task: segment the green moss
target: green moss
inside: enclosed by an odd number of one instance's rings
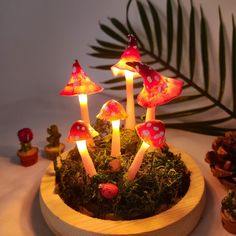
[[[154,150],[146,153],[142,164],[134,181],[130,182],[124,177],[141,143],[135,131],[123,129],[121,133],[121,155],[119,158],[121,165],[118,171],[114,171],[110,164],[114,158],[110,156],[111,136],[110,130],[105,136],[102,132],[99,137],[95,138],[96,148],[89,148],[89,152],[94,163],[98,174],[92,178],[86,176],[79,154],[76,147],[70,151],[66,159],[61,161],[61,167],[55,161],[57,192],[66,204],[78,211],[84,211],[85,207],[95,217],[101,218],[114,217],[117,219],[134,219],[147,217],[158,213],[170,207],[183,197],[188,189],[190,181],[190,174],[181,160],[179,155],[175,155],[166,147],[161,150]],[[119,189],[119,195],[111,200],[103,198],[100,194],[98,186],[101,183],[115,183]]]
[[[236,190],[229,190],[228,194],[222,201],[222,209],[226,210],[227,213],[235,220],[236,220]]]

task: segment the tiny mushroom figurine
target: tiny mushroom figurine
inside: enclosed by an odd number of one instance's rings
[[[129,181],[135,180],[134,179],[142,163],[145,152],[150,146],[154,148],[159,148],[165,145],[165,127],[163,122],[159,120],[150,120],[136,126],[136,129],[137,133],[142,140],[143,141],[141,146],[136,155],[131,165],[128,170],[127,177]]]
[[[132,67],[135,68],[138,73],[143,77],[144,81],[144,86],[142,90],[138,96],[137,99],[138,104],[147,109],[146,117],[146,121],[155,119],[155,110],[156,106],[165,104],[180,95],[182,91],[183,81],[181,80],[174,79],[163,76],[151,68],[147,65],[137,62],[128,62],[127,64]]]
[[[44,150],[47,155],[48,158],[52,160],[56,158],[59,154],[63,152],[65,148],[65,145],[62,143],[60,143],[60,139],[61,135],[59,132],[58,127],[54,124],[47,128],[47,132],[49,135],[47,138],[48,143],[45,147]]]
[[[120,120],[123,120],[127,118],[127,114],[124,109],[122,105],[118,102],[117,101],[112,99],[112,100],[107,101],[102,107],[98,115],[97,114],[97,118],[104,120],[109,121],[112,123],[112,139],[111,152],[111,156],[116,157],[120,155]]]
[[[65,96],[78,96],[81,112],[81,117],[83,121],[90,125],[90,121],[88,108],[87,99],[87,95],[94,94],[102,91],[103,89],[102,87],[94,83],[85,73],[81,67],[77,59],[75,62],[73,65],[73,68],[70,79],[66,86],[64,88],[60,93],[60,95]]]
[[[137,46],[136,38],[131,34],[129,34],[128,37],[128,46],[121,56],[121,58],[118,62],[118,63],[112,66],[111,69],[114,75],[125,75],[126,81],[126,100],[127,98],[126,105],[126,111],[129,115],[127,119],[125,124],[125,128],[134,130],[135,126],[135,112],[134,107],[133,86],[133,77],[139,77],[139,73],[137,73],[135,69],[131,67],[126,64],[128,62],[137,61],[135,62],[140,62],[140,55]]]
[[[100,192],[100,193],[104,198],[108,199],[112,199],[118,195],[119,191],[118,187],[117,186],[117,185],[110,183],[101,183],[103,184],[99,184],[99,187],[98,185]]]
[[[83,165],[88,176],[89,175],[91,177],[95,175],[96,175],[96,170],[92,160],[89,154],[87,147],[86,140],[89,140],[93,138],[93,137],[87,123],[81,120],[77,120],[72,126],[67,140],[69,142],[76,142],[77,147],[81,157]]]
[[[21,149],[17,151],[17,155],[20,159],[22,165],[26,167],[30,166],[34,164],[38,161],[38,148],[36,147],[32,147],[31,142],[33,138],[33,134],[30,128],[24,128],[20,130],[19,130],[17,134],[21,145]]]

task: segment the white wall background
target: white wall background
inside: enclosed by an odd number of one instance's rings
[[[40,1],[34,0],[0,0],[0,70],[1,74],[0,97],[0,115],[1,119],[0,128],[0,132],[6,136],[7,126],[12,126],[17,129],[27,125],[34,125],[33,120],[38,117],[49,124],[55,122],[63,116],[67,119],[73,120],[77,118],[77,114],[74,110],[78,103],[75,99],[59,97],[58,93],[63,87],[69,78],[71,71],[71,67],[74,59],[78,58],[82,66],[89,76],[98,83],[112,77],[110,72],[107,73],[89,68],[89,66],[103,64],[101,60],[92,57],[86,54],[92,50],[88,46],[95,43],[95,38],[106,39],[107,37],[99,28],[99,22],[108,23],[107,17],[117,17],[120,21],[125,22],[125,12],[127,1],[107,0],[71,0],[67,1],[49,0],[44,0]],[[214,57],[217,57],[218,43],[218,7],[220,4],[224,22],[227,29],[227,34],[231,41],[232,22],[231,17],[233,13],[236,18],[236,4],[235,0],[216,0],[212,1],[196,0],[193,2],[198,12],[201,4],[210,27],[212,42],[209,54]],[[90,108],[96,113],[102,104],[96,104],[98,94],[90,97]],[[155,1],[151,1],[160,8],[164,17],[166,1]],[[185,13],[189,12],[190,0],[182,0]],[[217,65],[211,65],[212,77],[218,76],[216,71]],[[56,108],[62,110],[62,114],[57,114],[50,116]],[[134,20],[137,15],[137,11],[130,11]],[[41,108],[47,109],[47,113],[43,114],[39,112]],[[230,79],[229,67],[226,75]],[[230,88],[229,88],[228,101],[231,97]]]

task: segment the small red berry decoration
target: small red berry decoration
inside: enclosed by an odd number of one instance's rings
[[[31,141],[33,138],[33,134],[31,130],[32,129],[26,128],[22,128],[24,129],[19,130],[17,134],[20,142],[23,143],[27,143],[31,142]]]
[[[106,183],[104,184],[99,184],[99,186],[100,192],[103,197],[107,199],[111,199],[117,196],[119,191],[118,187],[117,186],[117,185],[110,183]]]
[[[19,139],[21,146],[20,150],[17,153],[17,154],[20,159],[22,165],[25,166],[30,166],[36,163],[38,159],[38,148],[36,147],[32,147],[31,142],[33,138],[33,134],[30,128],[23,128],[17,132],[17,135]]]

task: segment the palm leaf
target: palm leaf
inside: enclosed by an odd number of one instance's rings
[[[109,27],[103,24],[100,24],[100,27],[102,30],[103,31],[109,36],[117,41],[118,41],[124,44],[127,44],[127,41],[117,33],[114,31]]]
[[[128,5],[127,3],[126,14],[126,21],[128,28],[128,29],[130,32],[131,33],[136,36],[136,38],[141,48],[145,47],[144,46],[144,45],[140,39],[138,35],[134,30],[129,20],[128,14],[131,2],[133,1],[131,0],[129,0]]]
[[[234,17],[232,17],[233,30],[232,37],[232,66],[231,64],[232,68],[232,86],[233,102],[233,110],[236,114],[236,65],[235,67],[236,63],[236,28],[235,24]],[[234,116],[235,118],[236,116],[236,115]]]
[[[167,62],[169,63],[171,59],[173,43],[173,15],[171,1],[169,0],[167,0]]]
[[[151,27],[148,20],[147,15],[145,11],[143,6],[140,1],[137,1],[137,4],[140,16],[141,16],[141,20],[145,31],[146,32],[146,36],[148,40],[149,44],[150,50],[153,51],[153,41]]]
[[[204,78],[205,90],[208,91],[209,85],[209,70],[208,53],[208,49],[207,44],[208,46],[207,37],[206,23],[205,18],[203,12],[202,7],[200,8],[201,10],[201,50],[202,60],[203,74]]]
[[[191,0],[191,9],[190,16],[189,33],[189,65],[190,75],[190,79],[193,80],[194,71],[195,65],[195,12],[194,7]]]
[[[166,23],[161,24],[161,20],[165,20],[165,18],[159,18],[158,12],[150,0],[147,1],[149,5],[145,6],[140,0],[136,1],[136,6],[142,25],[142,29],[148,40],[148,48],[136,32],[141,31],[133,26],[129,18],[129,12],[132,0],[129,0],[126,9],[126,26],[118,20],[114,18],[110,19],[114,29],[102,24],[102,30],[113,39],[114,43],[101,40],[97,40],[100,47],[90,46],[95,51],[92,55],[103,58],[117,58],[123,46],[126,42],[123,37],[124,37],[126,30],[135,35],[139,45],[140,54],[145,56],[145,63],[150,64],[156,64],[155,66],[158,71],[164,71],[169,74],[184,81],[183,93],[187,93],[171,102],[169,104],[175,105],[176,111],[162,114],[158,114],[161,109],[157,109],[157,118],[166,120],[171,119],[180,119],[185,117],[185,122],[175,123],[167,123],[167,127],[181,129],[193,132],[215,135],[221,134],[231,128],[217,127],[220,125],[226,125],[224,121],[230,121],[236,117],[236,66],[236,29],[234,19],[232,17],[232,24],[233,28],[232,37],[232,79],[233,105],[233,109],[223,103],[222,100],[224,94],[226,78],[225,59],[225,38],[224,27],[220,9],[219,10],[219,64],[220,80],[215,82],[219,82],[219,92],[216,98],[209,90],[210,83],[208,45],[208,38],[207,23],[201,6],[200,10],[199,23],[195,25],[197,17],[192,1],[189,16],[189,27],[188,32],[189,40],[189,46],[188,50],[189,60],[188,64],[189,70],[189,77],[181,72],[182,55],[185,53],[183,45],[183,35],[187,35],[183,27],[184,16],[182,10],[181,2],[178,0],[176,19],[176,27],[174,31],[173,6],[173,1],[167,0],[166,15]],[[200,38],[201,60],[200,66],[202,67],[204,82],[204,86],[198,84],[199,80],[195,79],[195,60],[198,56],[196,49],[196,25],[199,25]],[[110,85],[109,89],[116,90],[123,90],[126,88],[124,76],[105,80],[105,84]],[[213,108],[224,113],[221,119],[210,119],[210,114],[208,117],[208,111]],[[191,101],[196,103],[198,98],[212,104],[207,106],[200,106],[196,108],[191,108]],[[173,56],[173,39],[176,30],[176,66],[171,65],[171,59]],[[201,114],[203,112],[208,119],[203,121],[194,121],[186,122],[186,119],[193,119],[194,115]],[[162,39],[162,25],[167,25],[167,31],[165,43]],[[134,88],[141,88],[143,84],[142,79],[135,79]],[[107,64],[93,67],[97,69],[108,69],[112,65]],[[164,46],[167,50],[167,55],[166,59],[162,58],[162,51]],[[178,106],[184,102],[189,108],[184,110]],[[148,10],[150,11],[151,19],[148,18]],[[154,26],[152,33],[150,25]],[[157,54],[153,49],[157,47]],[[155,33],[155,37],[153,39],[153,33]],[[139,94],[135,94],[135,98]]]
[[[97,38],[97,41],[96,39],[97,43],[104,47],[106,47],[112,49],[119,49],[124,50],[125,47],[120,45],[108,42],[102,40],[98,40]]]
[[[218,100],[221,101],[221,100],[223,96],[225,85],[226,70],[225,59],[225,48],[224,31],[224,27],[222,19],[220,7],[219,9],[219,17],[220,21],[219,38],[219,60],[220,78],[220,88]]]
[[[111,84],[120,82],[125,81],[125,77],[123,76],[119,77],[118,77],[107,80],[102,83],[108,84]]]
[[[170,113],[166,114],[157,115],[157,118],[161,120],[168,119],[178,118],[188,116],[190,116],[204,112],[205,112],[214,107],[216,106],[214,104],[212,105],[199,108],[192,109],[183,111]]]
[[[129,32],[126,28],[118,19],[114,18],[109,18],[111,22],[118,30],[124,34],[124,36],[126,36],[130,33]]]
[[[174,104],[182,102],[186,102],[201,98],[202,97],[204,96],[200,94],[201,95],[194,95],[182,96],[178,97],[167,104]]]
[[[106,65],[94,66],[90,66],[90,68],[102,70],[110,70],[112,65],[108,64],[110,65]]]
[[[160,21],[158,13],[151,2],[149,0],[148,2],[152,16],[154,24],[154,28],[156,37],[157,42],[156,40],[158,50],[158,54],[160,58],[162,55],[162,33]]]
[[[177,44],[176,61],[176,66],[177,70],[180,70],[182,55],[183,36],[183,21],[182,8],[179,1],[178,2],[178,11],[177,15],[178,13],[177,19],[178,17],[177,24]]]

